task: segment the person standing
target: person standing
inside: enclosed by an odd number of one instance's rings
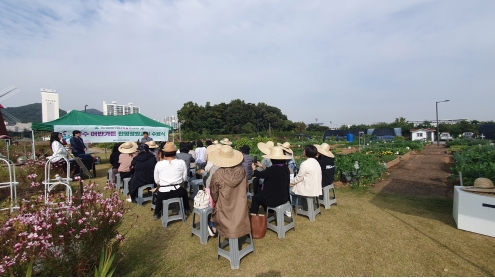
[[[253,156],[252,158],[249,154],[250,150],[250,147],[246,145],[243,145],[240,149],[243,155],[243,160],[242,165],[246,172],[247,179],[250,180],[252,179],[253,174],[253,170],[251,165],[253,164]]]
[[[85,153],[87,149],[81,137],[81,131],[77,130],[74,130],[73,132],[73,136],[70,140],[70,144],[72,149],[72,154],[76,157],[85,154]]]
[[[143,132],[143,137],[140,141],[141,144],[146,144],[144,143],[152,141],[154,140],[150,137],[149,136],[148,132],[144,131],[146,132]]]

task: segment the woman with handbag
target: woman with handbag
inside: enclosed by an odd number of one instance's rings
[[[263,156],[263,157],[271,160],[272,167],[264,167],[259,162],[256,164],[252,163],[253,176],[264,180],[262,186],[261,191],[253,196],[250,211],[251,214],[258,214],[259,206],[263,206],[266,212],[267,206],[276,207],[289,201],[290,171],[287,165],[287,161],[293,158],[289,155],[285,155],[282,146],[277,146],[272,148],[269,154]],[[256,169],[256,166],[264,168],[264,170],[260,171]]]
[[[215,203],[213,210],[212,217],[219,235],[232,239],[241,237],[251,233],[251,229],[247,203],[247,197],[248,183],[245,171],[241,164],[243,157],[242,153],[236,150],[233,150],[231,146],[227,145],[222,145],[219,149],[208,154],[208,160],[220,168],[212,175],[210,186],[210,191],[211,197]]]

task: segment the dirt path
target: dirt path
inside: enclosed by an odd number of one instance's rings
[[[409,159],[402,162],[390,169],[390,173],[389,177],[375,185],[374,189],[379,192],[393,193],[406,195],[421,196],[453,197],[453,183],[446,178],[450,175],[449,168],[452,166],[451,161],[451,155],[447,155],[445,146],[439,146],[431,144],[427,146],[421,153],[417,154],[411,155]]]

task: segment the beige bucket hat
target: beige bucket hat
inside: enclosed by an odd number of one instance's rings
[[[121,144],[118,149],[120,153],[125,153],[129,154],[137,152],[137,148],[138,148],[137,144],[134,142],[126,142],[122,144]]]
[[[490,179],[484,178],[477,178],[474,183],[475,184],[471,187],[466,187],[462,188],[463,190],[471,192],[490,193],[495,193],[495,187],[493,183]]]
[[[159,144],[158,146],[155,141],[150,141],[145,143],[145,144],[149,146],[148,147],[151,149],[152,148],[159,148]]]
[[[173,152],[177,151],[177,149],[174,143],[172,142],[167,142],[164,146],[162,150],[165,152]]]
[[[242,162],[243,158],[243,156],[241,152],[233,149],[231,146],[227,145],[221,145],[219,149],[218,150],[213,152],[208,155],[208,159],[215,165],[221,167],[232,167],[238,165]]]
[[[223,138],[225,139],[220,140],[220,143],[224,145],[232,145],[232,142],[227,138]]]
[[[318,152],[325,156],[332,158],[334,158],[334,154],[330,151],[330,145],[326,143],[324,143],[320,145],[317,144],[313,145],[317,148]]]
[[[293,154],[293,151],[290,149],[290,145],[291,146],[289,142],[284,142],[283,144],[277,143],[277,145],[282,147],[284,150],[285,151],[291,153],[289,154]]]
[[[287,160],[292,159],[292,156],[288,155],[285,155],[283,151],[284,151],[284,148],[280,146],[276,146],[272,148],[271,147],[270,153],[262,156],[263,158],[274,159],[283,160]]]
[[[260,142],[257,145],[258,149],[263,153],[267,155],[268,154],[270,153],[271,147],[272,149],[274,147],[274,143],[271,141],[267,141],[266,143]]]

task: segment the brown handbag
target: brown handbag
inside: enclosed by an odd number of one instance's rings
[[[250,218],[252,237],[255,239],[260,239],[264,237],[266,233],[267,224],[266,221],[266,215],[252,214],[250,214]]]

